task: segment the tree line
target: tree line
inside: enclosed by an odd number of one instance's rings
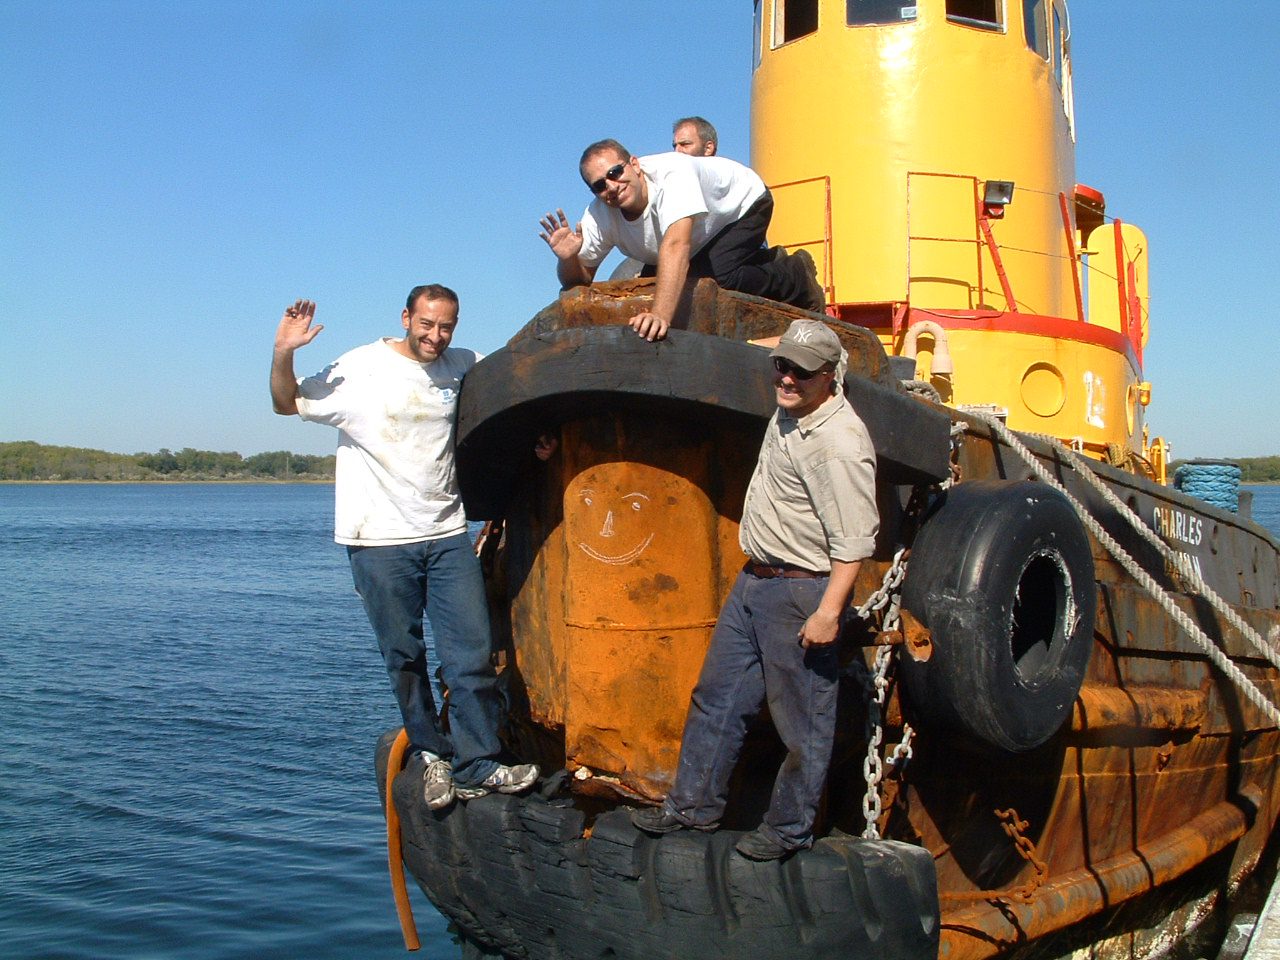
[[[1251,483],[1271,482],[1280,481],[1280,455],[1256,458],[1241,458],[1233,461],[1240,465],[1242,473],[1242,482]]]
[[[1241,483],[1263,483],[1280,481],[1280,455],[1254,458],[1223,458],[1238,465],[1241,470]],[[1187,461],[1179,459],[1174,461],[1170,464],[1169,474],[1171,478],[1175,469]]]
[[[244,457],[240,453],[197,450],[189,447],[174,451],[164,447],[154,453],[121,454],[91,449],[45,445],[30,441],[0,442],[0,480],[20,481],[73,480],[100,481],[195,480],[333,480],[336,457],[300,454],[284,451],[271,451]],[[1280,482],[1280,455],[1254,458],[1232,458],[1241,468],[1243,483]],[[1184,461],[1178,460],[1170,466],[1175,467]]]
[[[271,451],[245,457],[235,452],[218,452],[184,448],[174,451],[164,447],[154,453],[121,454],[91,449],[45,445],[30,441],[0,443],[0,480],[22,481],[106,481],[252,480],[333,480],[335,457],[300,454],[284,451]]]

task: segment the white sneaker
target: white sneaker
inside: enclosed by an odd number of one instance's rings
[[[445,808],[454,801],[456,793],[453,781],[450,762],[426,751],[419,751],[425,764],[423,794],[425,803],[428,809],[435,810]]]
[[[499,765],[496,770],[478,786],[456,786],[454,790],[457,797],[464,800],[474,799],[495,791],[508,794],[520,793],[532,787],[538,778],[539,768],[534,764],[521,764],[511,766]]]

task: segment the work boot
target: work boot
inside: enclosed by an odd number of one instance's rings
[[[718,823],[707,825],[689,825],[665,809],[665,805],[660,807],[634,808],[629,813],[632,824],[641,831],[654,835],[661,835],[683,829],[691,829],[703,832],[714,832],[718,827]]]
[[[634,808],[630,812],[630,819],[634,826],[643,832],[654,835],[661,835],[685,828],[687,825],[673,814],[667,812],[665,807]]]
[[[735,850],[740,854],[748,859],[755,861],[768,861],[784,859],[792,854],[794,850],[783,846],[758,829],[742,836],[735,845]]]
[[[799,272],[803,293],[794,304],[804,309],[819,313],[825,312],[825,291],[818,279],[817,266],[808,250],[801,249],[790,255],[795,262],[795,267]]]

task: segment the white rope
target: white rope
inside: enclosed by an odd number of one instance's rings
[[[1259,652],[1274,666],[1280,669],[1280,653],[1234,611],[1231,605],[1208,585],[1185,554],[1172,548],[1155,534],[1127,504],[1123,503],[1088,467],[1075,451],[1065,450],[1066,457],[1080,476],[1104,497],[1108,503],[1125,517],[1143,538],[1153,545],[1165,559],[1174,564],[1189,588],[1199,594]]]
[[[1064,495],[1083,524],[1205,653],[1215,666],[1230,678],[1247,698],[1275,724],[1280,727],[1280,712],[1191,619],[1162,587],[1156,582],[1049,472],[1008,428],[993,418],[975,414],[976,418],[989,427],[1043,481]],[[1199,592],[1271,662],[1279,666],[1275,653],[1200,577],[1188,560],[1157,537],[1128,506],[1115,497],[1071,451],[1062,448],[1078,474],[1103,494],[1166,559],[1173,563],[1191,586]]]

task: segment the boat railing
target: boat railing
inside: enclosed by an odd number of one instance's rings
[[[988,275],[994,269],[1007,314],[1039,313],[1025,310],[1014,289],[1016,274],[1008,268],[1008,254],[1068,261],[1071,278],[1074,320],[1112,328],[1126,336],[1140,361],[1148,330],[1146,283],[1146,241],[1140,230],[1117,219],[1096,215],[1096,225],[1076,221],[1072,207],[1079,204],[1079,196],[1018,186],[1019,197],[1030,195],[1057,209],[1040,213],[1059,220],[1063,244],[1059,250],[1036,249],[999,242],[991,225],[1005,216],[1004,204],[984,202],[985,182],[976,176],[932,171],[908,171],[906,208],[907,246],[905,287],[908,303],[919,302],[912,289],[938,280],[935,272],[926,270],[918,277],[915,265],[918,244],[962,244],[973,248],[972,286],[979,296],[987,289]],[[922,200],[914,195],[915,180],[967,182],[966,205],[972,213],[957,217],[954,211],[921,210]],[[922,221],[929,226],[941,223],[956,225],[958,229],[943,231],[920,229]]]
[[[827,304],[837,303],[834,281],[831,179],[828,175],[806,178],[769,185],[769,190],[776,195],[781,190],[815,184],[821,184],[823,192],[823,234],[819,237],[809,237],[783,245],[788,251],[801,248],[820,247],[822,254],[821,280],[824,292],[824,299]]]

